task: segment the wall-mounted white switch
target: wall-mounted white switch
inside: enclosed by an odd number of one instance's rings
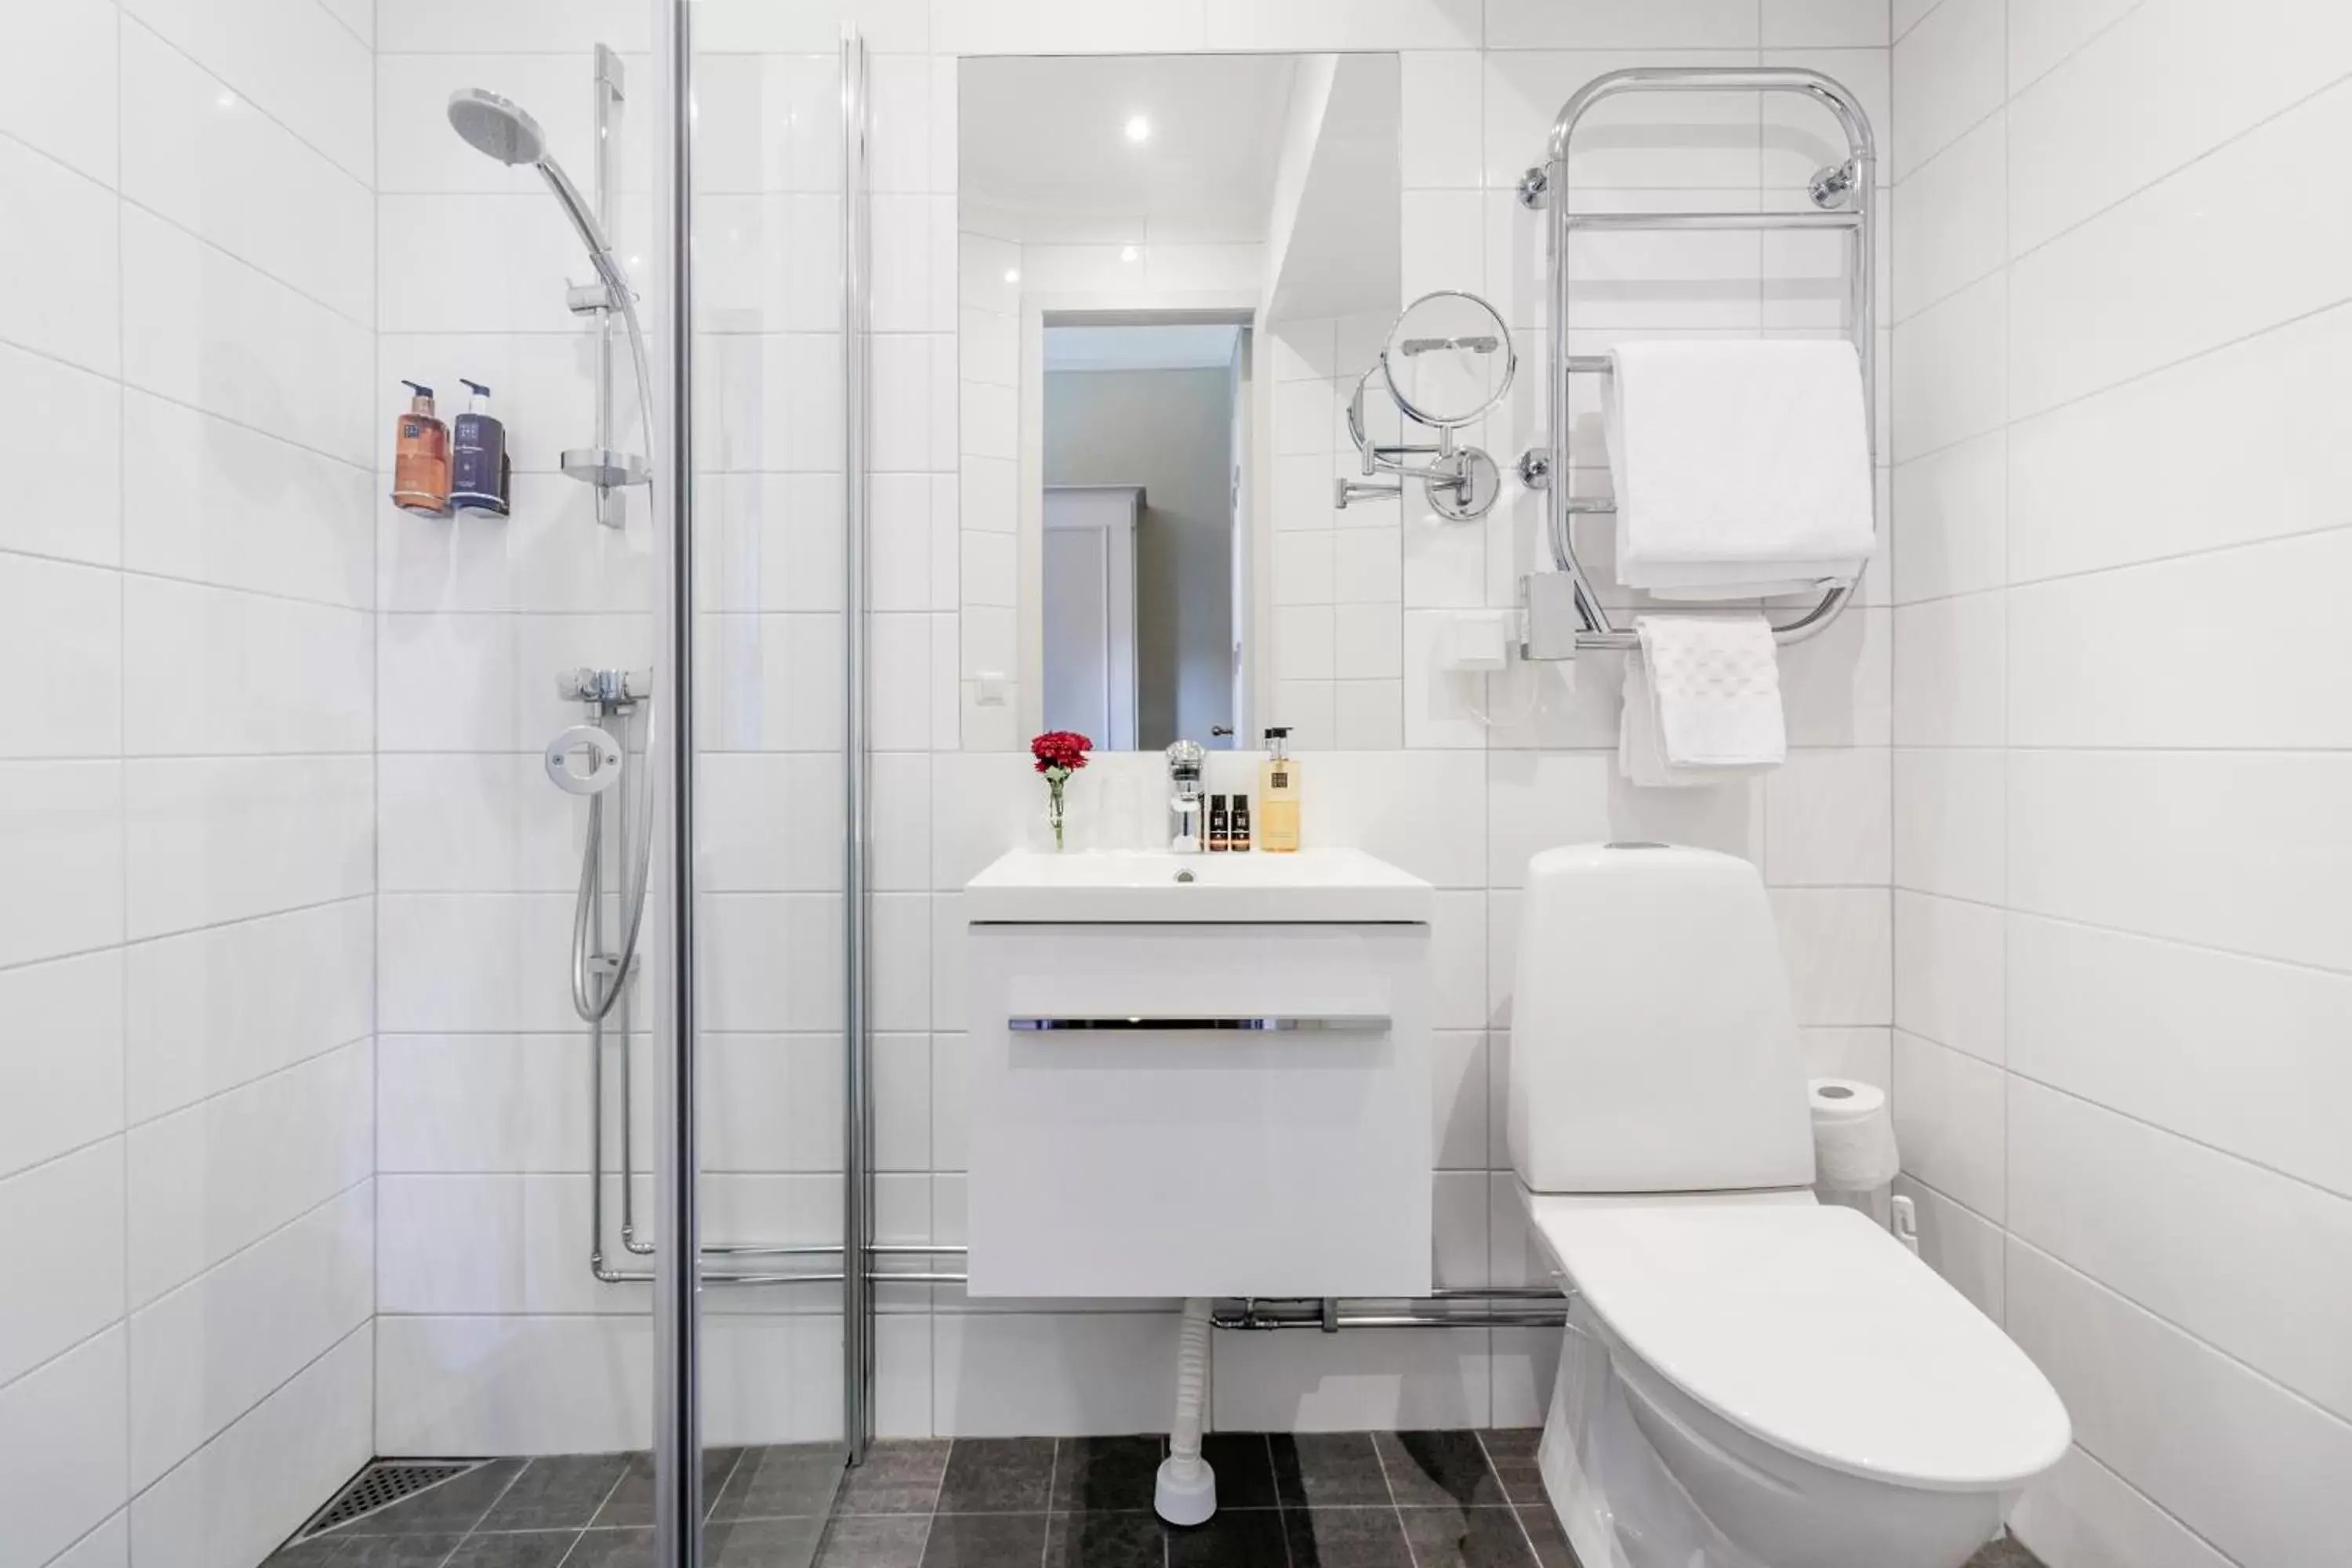
[[[1464,612],[1448,616],[1441,625],[1436,643],[1438,666],[1444,670],[1475,673],[1502,671],[1507,663],[1507,615],[1501,611]]]
[[[985,708],[1000,708],[1007,705],[1010,681],[1002,671],[980,670],[972,675],[974,706]]]

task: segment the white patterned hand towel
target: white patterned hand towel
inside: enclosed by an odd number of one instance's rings
[[[1852,343],[1832,340],[1636,342],[1614,346],[1605,386],[1605,427],[1615,497],[1619,579],[1628,585],[1675,599],[1751,597],[1857,576],[1874,549],[1873,486],[1859,362]]]
[[[1761,616],[1732,617],[1643,617],[1636,622],[1641,649],[1628,656],[1620,751],[1621,770],[1634,784],[1653,787],[1704,784],[1779,765],[1786,756],[1786,741],[1778,676],[1777,650],[1769,626]]]

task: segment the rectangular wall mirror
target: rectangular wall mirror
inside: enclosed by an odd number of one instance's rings
[[[1393,498],[1334,509],[1333,481],[1360,470],[1343,422],[1347,394],[1374,359],[1401,304],[1399,68],[1394,54],[963,58],[959,81],[961,721],[966,749],[1013,749],[1045,729],[1078,730],[1103,750],[1157,750],[1181,737],[1212,747],[1248,746],[1266,724],[1295,725],[1304,745],[1342,745],[1340,685],[1365,743],[1392,743],[1401,708],[1398,503]]]

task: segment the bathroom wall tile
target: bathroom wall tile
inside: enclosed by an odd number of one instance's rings
[[[2328,1325],[2352,1302],[2351,1201],[2022,1079],[2011,1079],[2009,1094],[2010,1227],[2014,1235],[2343,1417],[2352,1407],[2352,1360]],[[2200,1260],[2193,1270],[2179,1266],[2183,1254]]]
[[[377,1329],[375,1447],[383,1454],[430,1455],[474,1447],[496,1453],[619,1451],[642,1439],[651,1422],[652,1330],[650,1317],[600,1315],[581,1317],[425,1316],[381,1318]],[[579,1377],[583,1364],[605,1368],[600,1378]]]
[[[2337,302],[2352,232],[2338,221],[2351,172],[2310,153],[2352,132],[2352,88],[2323,91],[2015,261],[2010,272],[2011,408],[2019,416],[2034,413],[2234,341],[2251,332]],[[2244,218],[2218,226],[2209,216],[2225,202]]]
[[[374,172],[375,131],[371,109],[372,61],[370,47],[318,5],[286,0],[130,0],[123,10],[361,183],[371,182]]]
[[[2352,21],[2335,9],[2269,0],[2225,18],[2189,0],[2150,0],[2087,41],[2045,76],[2017,91],[2008,113],[2019,156],[2011,163],[2011,251],[2021,253],[2336,80],[2352,52]]]
[[[131,1502],[131,1544],[134,1560],[177,1558],[208,1566],[256,1560],[293,1531],[340,1483],[370,1458],[368,1382],[373,1358],[371,1329],[362,1325]]]
[[[374,1306],[374,1197],[364,1183],[296,1220],[132,1316],[131,1322],[131,1486],[142,1489],[191,1454],[370,1318]]]
[[[650,1310],[649,1286],[599,1283],[585,1268],[592,1205],[585,1174],[532,1175],[486,1173],[436,1175],[389,1174],[377,1180],[380,1273],[376,1308],[385,1320],[448,1313],[488,1317],[643,1315]],[[617,1211],[619,1183],[608,1182],[606,1225],[608,1260],[620,1255]]]
[[[1494,752],[1487,761],[1489,822],[1486,881],[1494,888],[1520,887],[1529,858],[1541,850],[1563,845],[1601,840],[1609,837],[1611,781],[1615,766],[1613,754],[1516,752]]]
[[[362,1042],[131,1131],[128,1152],[130,1297],[134,1307],[147,1303],[373,1173],[373,1047]]]
[[[0,1447],[18,1459],[0,1474],[0,1512],[12,1526],[0,1551],[5,1568],[39,1568],[121,1508],[126,1496],[125,1332],[117,1327],[107,1331],[0,1390]]]
[[[1897,606],[1998,588],[2008,581],[2007,545],[2010,533],[2008,466],[2009,433],[1994,432],[1946,447],[1895,468],[1892,477],[1893,528],[1895,541],[1894,598]]]
[[[1534,0],[1488,0],[1486,17],[1486,45],[1493,49],[1541,47],[1621,48],[1745,48],[1759,44],[1759,7],[1737,0],[1669,0],[1658,5],[1637,0],[1604,0],[1569,11]]]
[[[373,855],[372,766],[365,756],[348,757],[262,757],[133,761],[124,768],[124,879],[129,934],[137,939],[366,893],[372,887]]]
[[[1826,107],[1796,95],[1769,94],[1762,96],[1762,187],[1769,201],[1794,202],[1817,171],[1848,159],[1851,146],[1841,123]],[[1759,63],[1769,67],[1810,68],[1829,76],[1848,89],[1881,139],[1895,125],[1889,51],[1884,46],[1768,47],[1759,53]],[[1888,300],[1891,275],[1885,197],[1895,177],[1886,141],[1880,140],[1875,178],[1880,203],[1876,227],[1878,300]],[[1777,246],[1795,250],[1826,237],[1785,234],[1764,236],[1768,254]],[[1828,259],[1822,274],[1833,278],[1843,276],[1842,259]],[[1839,324],[1833,316],[1825,324]]]
[[[2008,144],[2005,116],[1994,115],[1978,124],[1927,163],[1910,173],[1894,194],[1891,320],[1900,321],[1996,270],[2006,261]]]
[[[1444,48],[1475,47],[1481,38],[1482,22],[1478,0],[1298,0],[1278,8],[1255,6],[1237,0],[1203,0],[1206,46],[1214,50],[1372,49]]]
[[[1580,125],[1579,146],[1571,150],[1570,184],[1580,188],[1756,189],[1759,173],[1759,105],[1751,95],[1704,94],[1666,106],[1647,98],[1625,98],[1595,109]],[[1528,166],[1542,158],[1551,123],[1566,100],[1586,81],[1612,70],[1655,63],[1655,53],[1639,48],[1558,50],[1491,48],[1486,58],[1485,110],[1486,185],[1507,191]],[[1754,64],[1751,47],[1725,49],[1695,48],[1676,55],[1677,63],[1697,66]]]
[[[119,752],[122,736],[122,585],[117,574],[101,568],[0,553],[0,659],[15,668],[40,671],[40,679],[28,681],[18,710],[19,722],[0,744],[0,754],[15,757],[104,757]]]
[[[11,1175],[121,1130],[124,1120],[122,959],[111,951],[0,971],[0,1175]]]
[[[362,1037],[373,1029],[374,911],[373,899],[362,897],[142,942],[127,949],[121,962],[124,1109],[133,1123],[168,1113]]]
[[[0,880],[17,893],[0,907],[0,963],[16,963],[89,950],[122,940],[124,921],[121,764],[112,762],[0,763]]]
[[[121,216],[122,372],[126,383],[359,465],[373,468],[378,435],[372,333],[358,322],[138,207],[125,205]]]
[[[404,0],[401,5],[379,5],[374,41],[380,54],[445,50],[452,38],[465,38],[470,47],[484,52],[529,51],[586,53],[599,41],[627,52],[650,49],[652,17],[633,0],[526,0],[484,15],[466,0]]]
[[[2020,751],[2010,755],[2009,825],[2011,904],[2021,910],[2336,969],[2352,968],[2352,915],[2335,894],[2330,868],[2340,856],[2346,829],[2330,802],[2339,801],[2352,761],[2338,753],[2114,752]]]
[[[2352,344],[2352,310],[2326,310],[2020,422],[2009,430],[2009,508],[2013,581],[2031,581],[2311,531],[2332,523],[2326,499],[2352,479],[2352,455],[2318,433],[2346,418],[2352,394],[2334,370]],[[2136,455],[2153,449],[2172,455],[2167,464],[2145,465]]]
[[[1813,1026],[1862,1026],[1882,1024],[1891,1018],[1891,925],[1888,895],[1884,889],[1774,889],[1769,895],[1799,1024]]]
[[[841,1000],[837,984],[842,913],[839,900],[821,894],[740,894],[709,896],[702,928],[705,942],[701,976],[705,995],[705,1026],[725,1030],[817,1030],[839,1028]]]
[[[1760,42],[1768,48],[1795,46],[1859,47],[1885,47],[1890,42],[1888,8],[1869,0],[1762,0]]]
[[[53,359],[0,345],[0,465],[17,477],[21,500],[0,521],[0,548],[101,564],[115,564],[121,556],[122,471],[121,394],[111,381]]]
[[[1895,611],[1895,741],[1901,746],[1999,746],[2005,737],[2008,601],[2000,594],[1978,594],[1900,607]]]
[[[2011,1522],[2012,1531],[2048,1561],[2080,1563],[2086,1568],[2228,1568],[2228,1560],[2113,1471],[2076,1446],[2027,1491]]]
[[[524,894],[383,894],[378,899],[378,1026],[389,1031],[574,1030],[579,1026],[564,986],[541,984],[539,977],[568,974],[573,898],[569,892]]]
[[[705,813],[699,850],[708,870],[700,885],[710,892],[821,891],[838,889],[842,878],[843,772],[839,760],[818,753],[713,753],[702,761],[698,784]]]
[[[1884,1089],[1891,1087],[1891,1029],[1876,1026],[1839,1026],[1835,1027],[1801,1027],[1799,1033],[1806,1076],[1850,1078]]]
[[[1475,188],[1480,184],[1479,104],[1482,89],[1482,60],[1475,51],[1407,51],[1401,56],[1401,178],[1405,189]]]
[[[2005,889],[2006,756],[1990,749],[1896,749],[1892,754],[1894,819],[1893,881],[1895,887],[1991,903],[2000,902]]]
[[[2352,653],[2351,637],[2326,589],[2352,566],[2352,532],[2336,531],[2021,587],[2009,595],[2011,739],[2019,745],[2122,747],[2342,748],[2352,743],[2352,719],[2332,697],[2332,675]],[[2257,599],[2263,611],[2249,617],[2241,607]]]
[[[698,683],[706,694],[701,734],[711,750],[837,752],[840,743],[841,636],[837,614],[705,616],[696,649],[706,664]]]
[[[1471,889],[1484,887],[1484,846],[1487,818],[1483,758],[1443,752],[1408,752],[1370,751],[1316,755],[1307,765],[1309,822],[1318,841],[1362,848],[1443,888]],[[1254,772],[1245,787],[1255,793]]]
[[[1433,1145],[1436,1165],[1441,1170],[1486,1170],[1488,1156],[1488,1086],[1486,1035],[1484,1031],[1436,1031],[1432,1041],[1433,1130]]]
[[[123,127],[121,187],[124,195],[358,323],[372,320],[369,253],[373,205],[367,187],[352,174],[336,166],[244,97],[142,26],[126,23],[122,35]]]
[[[116,6],[106,0],[77,0],[73,3],[43,7],[13,18],[10,58],[0,68],[0,129],[92,179],[110,185],[116,175],[120,110],[117,96],[118,18]]]
[[[11,139],[0,137],[0,198],[22,233],[45,235],[47,242],[37,246],[16,244],[0,252],[0,339],[104,374],[115,374],[121,364],[121,269],[117,262],[117,202],[112,191]]]
[[[124,1189],[122,1144],[111,1138],[0,1181],[0,1223],[5,1223],[16,1259],[10,1291],[0,1302],[0,1384],[13,1380],[100,1331],[121,1317],[124,1309]]]
[[[1905,1171],[1928,1186],[2000,1224],[2005,1213],[2005,1074],[1996,1066],[1898,1029],[1893,1037],[1893,1086],[1891,1107]]]
[[[2022,302],[2012,302],[2006,275],[1996,275],[1968,286],[1912,315],[1895,328],[1889,379],[1893,401],[1892,457],[1900,464],[1997,428],[2007,416],[2013,389],[2021,391],[2027,372],[2010,366],[2011,353],[2026,353],[2031,332],[2023,324]],[[2011,348],[2012,315],[2018,342]]]
[[[2352,1197],[2352,1153],[2336,1133],[2332,1114],[2352,1065],[2328,1046],[2352,1021],[2352,977],[2085,927],[2013,913],[2008,922],[2010,1063],[2024,1077]]]
[[[1895,179],[1902,180],[1983,118],[2001,107],[2005,90],[2006,36],[2004,0],[1941,0],[1912,30],[1899,31],[1892,53],[1894,90],[1900,116],[1895,126],[1888,159]]]
[[[2135,1486],[2161,1500],[2177,1518],[2235,1561],[2293,1561],[2310,1543],[2330,1539],[2323,1505],[2326,1479],[2352,1460],[2352,1428],[2032,1247],[2012,1239],[2008,1264],[2008,1331],[2050,1376],[2066,1406],[2079,1447]],[[2199,1410],[2205,1419],[2184,1426],[2175,1417],[2180,1410]]]
[[[130,1548],[127,1508],[114,1513],[51,1561],[60,1568],[128,1568]]]
[[[157,575],[360,608],[373,603],[375,504],[371,475],[362,469],[176,404],[134,391],[122,395],[122,554],[125,566]]]
[[[1492,1409],[1485,1330],[1352,1330],[1337,1335],[1256,1334],[1222,1336],[1213,1369],[1212,1416],[1220,1430],[1339,1431],[1453,1428],[1486,1426]],[[1295,1345],[1286,1340],[1311,1340],[1314,1343]]]
[[[133,575],[121,583],[123,748],[132,757],[201,753],[364,753],[373,744],[373,715],[366,699],[371,684],[374,627],[363,612]]]
[[[378,1039],[377,1169],[387,1173],[448,1172],[574,1172],[587,1169],[590,1131],[588,1064],[585,1045],[569,1035],[384,1035]],[[607,1070],[618,1072],[618,1049],[607,1047]]]
[[[933,1317],[934,1418],[940,1434],[951,1436],[1070,1436],[1127,1433],[1165,1420],[1162,1407],[1171,1400],[1177,1319],[1170,1314],[1127,1311],[1095,1313],[961,1312]]]
[[[1894,621],[1887,610],[1857,607],[1841,616],[1831,627],[1784,653],[1780,665],[1787,741],[1791,747],[1875,746],[1888,744],[1891,732],[1891,679]],[[1603,744],[1614,746],[1613,714]]]
[[[1890,752],[1878,747],[1841,750],[1793,750],[1784,764],[1762,780],[1764,873],[1773,886],[1885,886],[1890,878],[1891,836]]]
[[[2032,82],[2137,5],[2141,0],[2059,0],[2055,3],[2013,5],[2009,19],[2009,81],[2011,94],[2021,94]]]
[[[1999,1065],[2005,1059],[2003,1000],[2006,984],[2003,913],[1997,908],[1899,890],[1895,894],[1894,1017],[1896,1027]]]

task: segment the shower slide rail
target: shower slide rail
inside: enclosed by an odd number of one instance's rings
[[[1861,365],[1868,450],[1875,467],[1874,142],[1871,124],[1855,94],[1824,73],[1790,67],[1643,68],[1612,71],[1591,80],[1565,102],[1553,123],[1544,163],[1528,170],[1517,185],[1521,205],[1548,212],[1549,387],[1548,447],[1531,449],[1518,460],[1522,480],[1547,494],[1547,533],[1556,570],[1520,577],[1521,657],[1533,660],[1562,660],[1585,651],[1637,647],[1637,632],[1613,624],[1574,551],[1573,517],[1615,511],[1609,499],[1570,496],[1568,477],[1572,375],[1609,374],[1607,355],[1572,353],[1568,244],[1576,232],[1820,230],[1848,237],[1845,317]],[[1575,212],[1570,208],[1569,161],[1573,132],[1589,111],[1603,100],[1633,93],[1787,92],[1822,104],[1836,118],[1847,140],[1848,159],[1814,174],[1807,187],[1816,211],[1705,212]],[[1794,644],[1823,631],[1848,605],[1861,580],[1830,584],[1820,601],[1796,618],[1772,626],[1777,643]]]

